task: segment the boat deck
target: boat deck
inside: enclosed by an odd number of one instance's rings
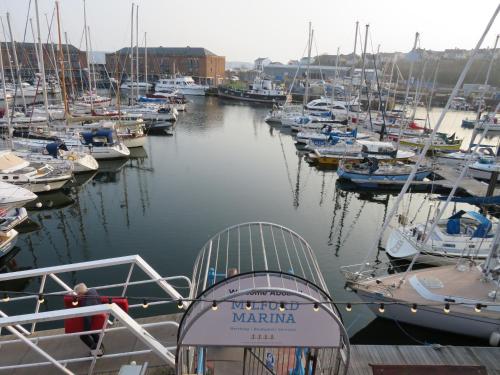
[[[467,299],[476,300],[484,300],[486,305],[490,300],[487,295],[494,287],[492,283],[480,282],[482,274],[475,266],[470,270],[468,265],[462,265],[467,269],[462,272],[454,265],[437,268],[429,268],[413,272],[419,282],[423,284],[428,292],[440,297],[446,297],[459,296]],[[409,278],[398,288],[394,288],[393,285],[398,285],[402,275],[397,274],[387,277],[379,278],[377,284],[377,279],[365,281],[358,285],[360,289],[369,290],[379,290],[389,297],[397,300],[410,301],[419,304],[428,304],[433,302],[420,294],[411,284]],[[473,306],[464,306],[458,305],[452,308],[469,312]],[[485,309],[482,314],[494,317],[498,317],[498,313]],[[440,302],[433,301],[439,304]]]
[[[371,365],[379,364],[392,365],[443,365],[466,366],[485,366],[488,375],[500,375],[499,348],[481,347],[451,347],[372,345],[352,345],[351,350],[351,357],[348,375],[368,375],[373,373]],[[138,364],[148,363],[148,374],[168,374],[170,370],[154,355],[150,353],[139,355],[119,357],[114,358],[112,354],[146,349],[144,345],[127,330],[107,332],[104,341],[106,351],[105,356],[97,361],[94,374],[117,374],[121,366],[134,361]],[[39,346],[58,359],[79,357],[83,358],[87,357],[88,361],[68,364],[67,368],[76,374],[87,374],[92,358],[88,356],[88,350],[77,336],[69,336],[50,341],[39,340]],[[233,348],[208,350],[209,365],[217,375],[233,375],[242,374],[243,361],[241,349]],[[2,357],[1,366],[10,365],[25,364],[45,361],[42,357],[32,351],[29,347],[22,343],[7,345],[0,345]],[[148,332],[155,336],[166,346],[174,346],[176,341],[176,328],[162,326],[147,328]],[[59,373],[51,364],[47,366],[0,371],[0,373],[7,373],[15,375],[38,375],[42,373]],[[178,320],[180,315],[161,315],[138,320],[143,324],[160,322],[166,320]],[[63,331],[58,329],[50,331],[41,331],[33,337],[39,337],[42,332],[43,336],[59,334]],[[13,336],[3,336],[1,341],[10,340]]]

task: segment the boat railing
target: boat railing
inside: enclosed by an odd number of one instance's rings
[[[31,361],[25,358],[18,361],[17,355],[13,354],[11,360],[16,363],[6,364],[7,357],[0,368],[0,372],[7,372],[11,373],[16,370],[52,366],[66,374],[75,374],[68,366],[81,364],[85,366],[85,371],[89,374],[93,374],[98,361],[118,360],[123,357],[123,362],[127,363],[132,358],[149,354],[154,354],[164,365],[175,367],[175,336],[171,345],[165,344],[163,339],[155,337],[146,329],[162,326],[166,327],[170,326],[177,330],[178,323],[168,320],[144,324],[140,324],[132,318],[115,303],[41,312],[33,314],[18,315],[10,317],[0,314],[0,329],[5,328],[14,338],[8,338],[0,342],[4,353],[16,353],[15,349],[19,350],[20,344],[24,344],[40,356]],[[45,322],[62,321],[73,318],[92,316],[101,314],[107,315],[102,329],[91,331],[86,331],[85,334],[99,334],[98,348],[100,347],[105,336],[121,331],[127,331],[141,343],[140,349],[114,352],[98,357],[95,350],[91,356],[80,357],[78,352],[69,356],[61,356],[60,345],[51,342],[65,340],[80,336],[83,332],[54,334],[50,331],[41,331],[37,337],[25,337],[25,331],[20,326]],[[120,323],[119,327],[110,326],[109,322],[112,318]],[[9,352],[9,346],[18,346]],[[55,353],[51,352],[60,349]],[[67,353],[74,353],[72,350]]]
[[[26,308],[26,301],[36,301],[34,307],[34,315],[38,314],[45,299],[54,296],[62,296],[74,293],[73,288],[64,281],[64,275],[71,277],[78,271],[105,269],[129,266],[123,281],[102,285],[86,285],[90,288],[98,290],[100,294],[105,295],[100,291],[104,291],[113,297],[127,297],[127,292],[130,287],[137,286],[156,285],[161,291],[158,297],[148,303],[148,305],[156,305],[167,304],[173,301],[183,300],[183,307],[188,308],[188,302],[184,299],[189,297],[191,289],[191,280],[185,276],[179,276],[163,277],[139,255],[132,255],[120,257],[48,267],[0,274],[0,286],[5,282],[11,282],[17,280],[27,280],[39,277],[40,284],[36,293],[13,292],[4,290],[0,291],[0,309],[4,311],[8,304],[10,310],[13,303],[17,303],[17,310],[11,309],[19,313],[19,309]],[[24,335],[34,334],[38,320],[34,319],[29,330],[24,329],[20,330]],[[139,303],[130,303],[129,309],[143,307],[143,302],[141,298]],[[172,286],[171,281],[185,282],[186,286]],[[186,290],[184,297],[178,290],[182,288]],[[142,270],[143,278],[138,278],[137,273]],[[47,286],[50,280],[51,288],[50,292]],[[0,312],[0,316],[6,315]],[[132,275],[137,278],[132,279]]]

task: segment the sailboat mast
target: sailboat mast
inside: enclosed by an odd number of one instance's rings
[[[338,69],[339,59],[340,47],[338,47],[337,50],[335,67],[334,80],[333,79],[332,92],[331,100],[332,110],[335,97],[335,90],[336,84],[338,77]]]
[[[91,89],[95,91],[96,92],[97,91],[97,87],[95,69],[95,63],[94,56],[92,59],[93,63],[91,63],[91,68],[93,80],[93,84]],[[87,26],[88,35],[89,43],[89,52],[92,57],[93,55],[93,51],[91,35],[89,26]]]
[[[139,19],[138,17],[139,7],[140,6],[136,5],[136,80],[137,84],[136,89],[136,96],[139,96],[139,36],[138,27]]]
[[[37,31],[38,42],[39,46],[38,50],[39,54],[39,62],[42,84],[42,88],[44,104],[46,113],[50,120],[50,116],[48,106],[47,88],[46,83],[45,75],[44,60],[42,43],[40,29],[39,11],[38,4],[38,0],[35,0],[36,17]]]
[[[26,114],[27,110],[27,106],[25,97],[24,93],[24,89],[22,84],[22,80],[21,73],[19,67],[18,59],[17,55],[16,44],[13,38],[12,30],[10,20],[10,13],[7,12],[6,16],[8,29],[9,31],[10,39],[12,47],[16,72],[20,89],[23,102],[24,109]]]
[[[69,70],[71,87],[72,93],[72,97],[75,98],[75,91],[74,82],[73,71],[71,62],[71,58],[69,50],[69,46],[67,32],[64,32],[65,36],[66,50],[68,66]]]
[[[307,69],[306,67],[306,81],[304,97],[303,102],[303,112],[309,100],[309,85],[310,65],[311,51],[313,34],[311,22],[309,22],[308,44]]]
[[[49,22],[47,14],[45,12],[45,17],[47,25],[48,33],[48,41],[50,41],[50,45],[52,58],[54,66],[54,71],[56,75],[57,79],[59,79],[59,73],[57,63],[57,61],[54,48],[54,44],[52,34],[52,26]]]
[[[355,69],[356,61],[357,39],[358,37],[359,23],[360,22],[356,21],[355,34],[354,46],[352,62],[351,70],[350,75],[350,83],[348,92],[347,105],[346,104],[347,112],[347,119],[349,125],[350,109],[350,108],[352,100],[353,82],[353,78]]]
[[[61,83],[62,95],[64,106],[65,112],[65,116],[67,119],[69,113],[68,106],[66,90],[65,72],[64,65],[64,58],[62,46],[62,41],[60,25],[59,5],[59,1],[55,1],[57,21],[58,33],[58,41],[59,59],[61,75]]]
[[[9,135],[9,145],[12,150],[13,145],[12,140],[12,133],[11,120],[9,110],[9,101],[7,95],[6,87],[5,82],[5,78],[3,60],[3,55],[1,49],[1,42],[0,45],[0,71],[2,82],[2,87],[4,99],[5,106],[5,110]]]
[[[87,28],[86,7],[86,0],[83,0],[84,16],[84,36],[85,40],[86,56],[87,67],[89,83],[89,90],[90,100],[91,110],[93,110],[93,100],[92,83],[90,58],[89,49],[88,32]]]
[[[144,55],[144,69],[145,79],[144,77],[146,92],[148,91],[148,74],[147,55],[147,34],[145,31],[144,36],[144,44],[145,48]]]
[[[134,9],[135,5],[136,4],[132,3],[131,14],[131,28],[130,49],[130,66],[129,87],[129,104],[132,104],[132,100],[134,91],[134,66],[133,59],[134,55],[133,42],[133,37],[134,15]]]

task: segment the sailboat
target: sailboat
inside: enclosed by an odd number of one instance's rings
[[[498,225],[497,221],[493,222],[483,215],[474,211],[467,211],[461,210],[447,218],[440,220],[430,234],[431,226],[426,223],[420,223],[406,227],[402,226],[392,230],[390,234],[385,248],[388,255],[398,259],[411,259],[419,252],[419,262],[434,264],[445,264],[460,258],[486,259],[493,243],[493,235]],[[425,244],[424,239],[429,235],[430,239]]]

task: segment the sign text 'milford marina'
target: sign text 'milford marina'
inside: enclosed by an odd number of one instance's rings
[[[242,301],[240,302],[232,302],[231,311],[232,309],[232,322],[234,323],[238,322],[243,323],[269,323],[274,324],[279,323],[288,324],[292,324],[296,323],[293,312],[299,308],[299,304],[294,302],[285,304],[285,311],[281,312],[280,307],[280,303],[274,302],[251,302],[251,309],[247,310],[246,303]]]

